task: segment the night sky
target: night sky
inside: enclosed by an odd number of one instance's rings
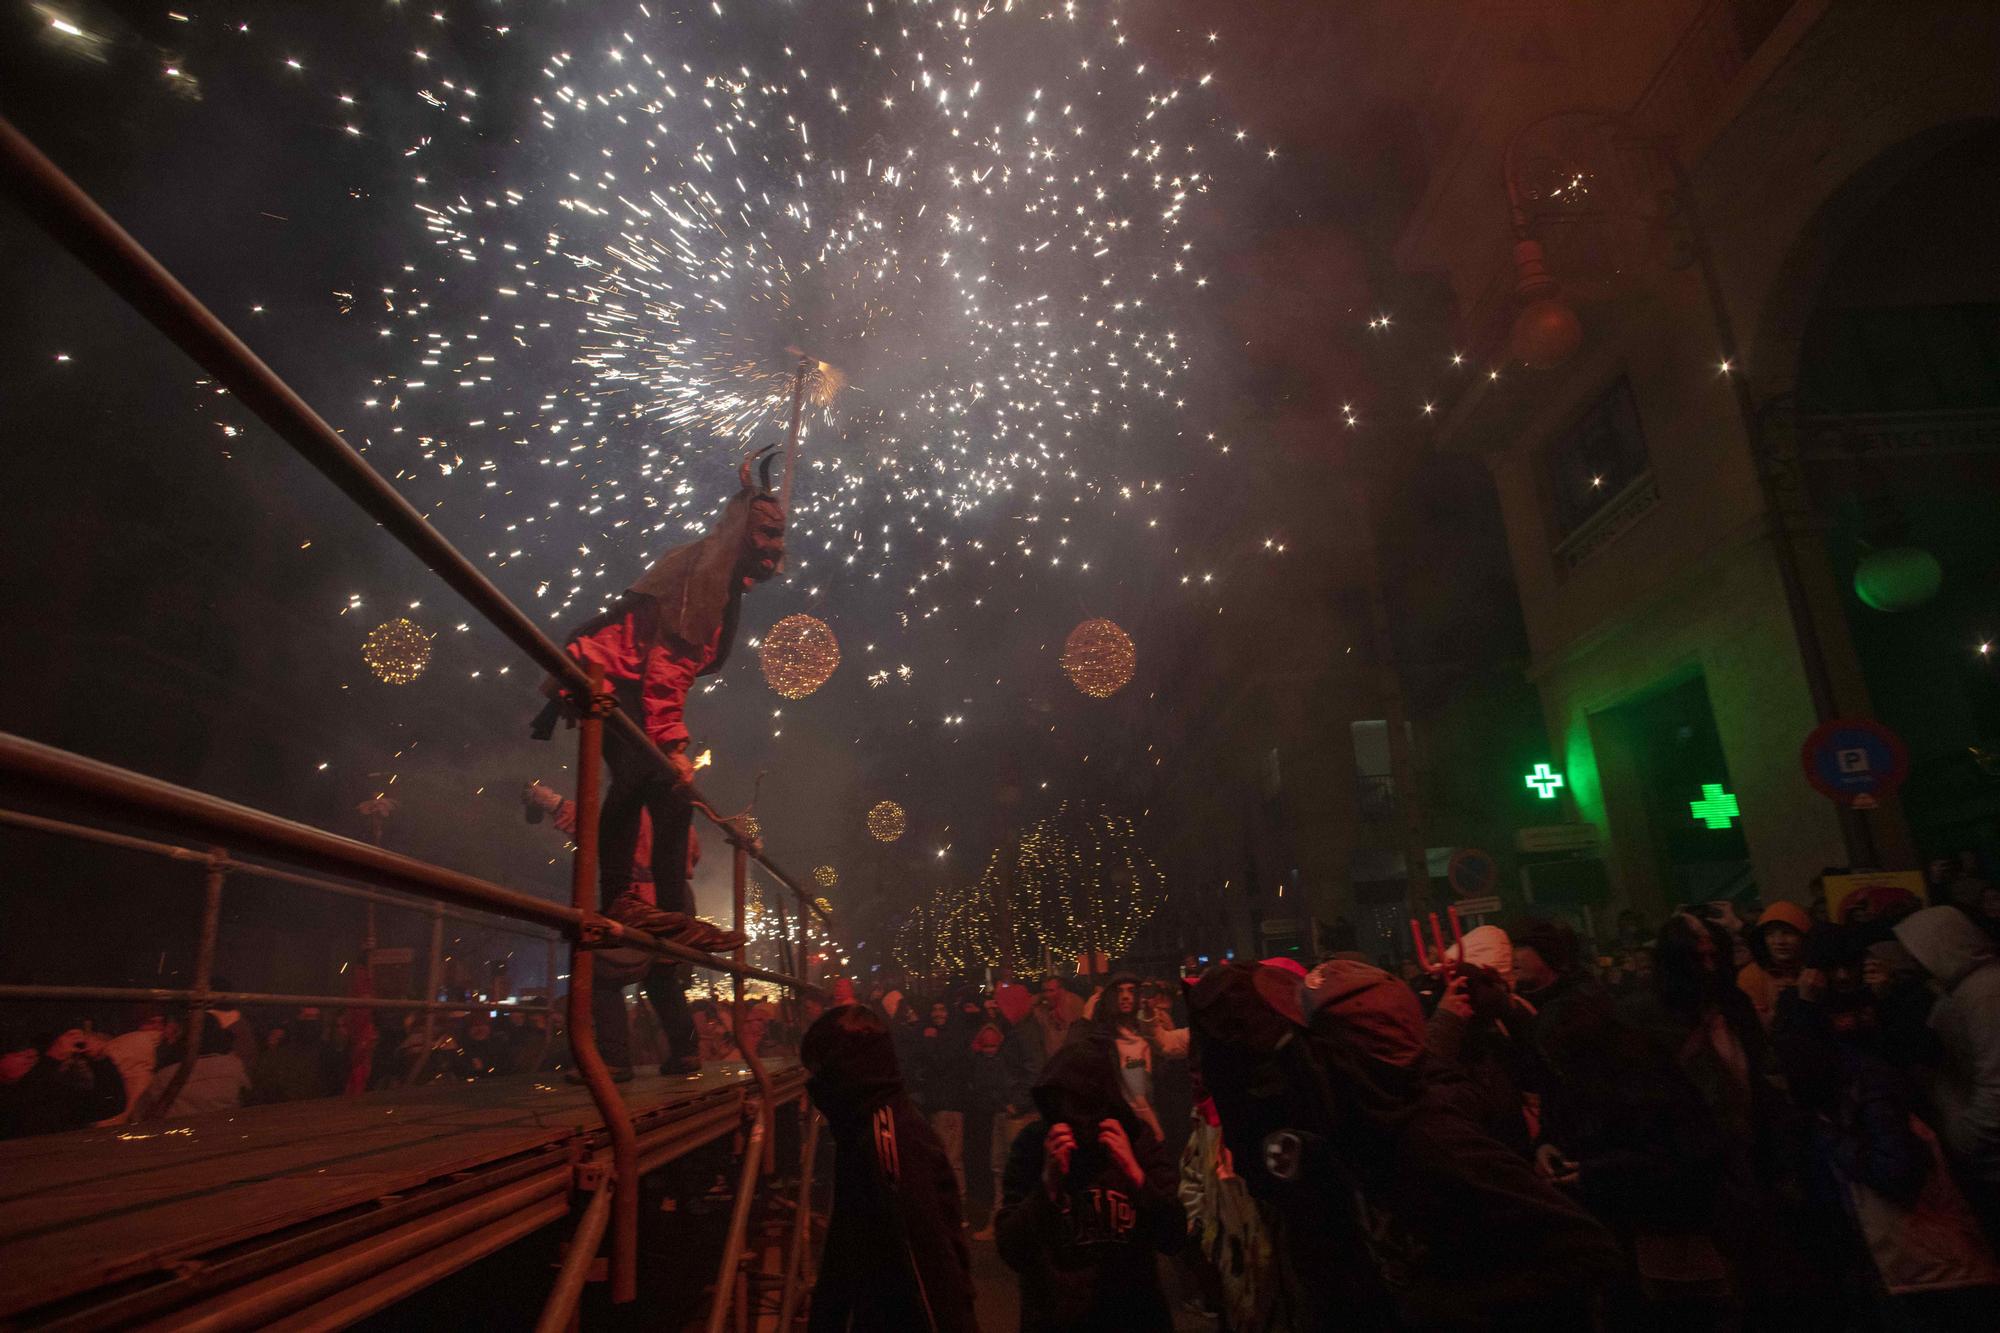
[[[1282,5],[1231,11],[1224,33],[1204,5],[791,3],[101,4],[9,5],[0,107],[275,367],[508,594],[558,637],[710,520],[747,449],[779,439],[790,345],[838,368],[846,387],[808,418],[786,575],[749,595],[737,655],[689,704],[706,789],[723,805],[756,804],[772,852],[791,868],[837,867],[836,905],[860,923],[978,874],[1005,831],[1068,800],[1095,801],[1147,824],[1180,768],[1203,706],[1245,672],[1330,669],[1359,634],[1337,598],[1361,538],[1347,485],[1328,475],[1383,392],[1410,393],[1355,336],[1397,287],[1367,256],[1411,179],[1395,127],[1356,81],[1268,78],[1320,64],[1343,35]],[[569,783],[571,743],[528,740],[539,675],[256,422],[11,209],[0,209],[7,321],[0,347],[11,495],[5,545],[6,728],[356,835],[355,803],[385,791],[398,798],[389,845],[539,892],[561,891],[560,843],[520,819],[521,782]],[[827,621],[844,657],[829,685],[796,702],[768,689],[749,641],[795,611]],[[1116,620],[1137,641],[1137,677],[1109,701],[1079,693],[1056,664],[1065,635],[1091,616]],[[412,685],[383,684],[360,657],[365,634],[399,616],[434,634],[431,661]],[[865,835],[863,812],[885,798],[908,809],[909,833],[887,849]],[[704,909],[722,908],[727,858],[712,854],[697,882]],[[1166,865],[1170,892],[1204,892],[1213,867]],[[1216,798],[1219,844],[1235,802]]]

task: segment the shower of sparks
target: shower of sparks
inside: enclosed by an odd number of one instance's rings
[[[1206,279],[1206,230],[1190,221],[1190,202],[1225,188],[1217,173],[1262,171],[1261,153],[1218,125],[1206,77],[1170,78],[1131,56],[1113,4],[893,5],[857,0],[810,10],[642,4],[515,22],[504,42],[552,41],[521,101],[507,106],[415,59],[416,128],[377,146],[401,159],[418,233],[398,272],[350,308],[366,312],[384,360],[360,401],[368,447],[433,504],[472,499],[490,564],[518,570],[542,618],[565,623],[601,605],[655,552],[703,529],[727,487],[718,465],[785,434],[800,354],[810,361],[787,577],[819,597],[840,581],[886,582],[925,617],[924,585],[966,565],[1088,573],[1088,553],[1035,553],[1038,521],[1068,522],[1079,504],[1156,514],[1164,481],[1115,484],[1137,467],[1156,471],[1181,435],[1193,340],[1180,328]],[[343,105],[368,137],[368,108]]]

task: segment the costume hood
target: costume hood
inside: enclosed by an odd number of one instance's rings
[[[1772,924],[1784,924],[1804,935],[1810,935],[1814,924],[1804,909],[1789,901],[1779,901],[1767,906],[1759,917],[1752,933],[1760,936],[1766,927]]]
[[[1099,1028],[1067,1043],[1050,1057],[1039,1080],[1032,1089],[1033,1099],[1044,1120],[1052,1124],[1059,1122],[1092,1126],[1111,1116],[1124,1121],[1128,1134],[1136,1134],[1138,1123],[1121,1089],[1115,1047],[1109,1033]]]
[[[714,528],[699,540],[667,551],[627,592],[654,599],[662,605],[661,627],[685,643],[697,646],[717,642],[716,656],[700,674],[712,674],[722,669],[733,645],[741,601],[740,562],[748,540],[754,506],[767,504],[783,516],[782,506],[770,483],[771,450],[767,448],[744,460],[739,471],[741,490],[727,502]],[[752,462],[761,462],[759,482],[752,482]]]
[[[1897,982],[1921,981],[1926,974],[1922,966],[1901,943],[1892,938],[1871,944],[1865,951],[1866,957],[1875,961],[1887,970]]]
[[[1299,986],[1300,1005],[1307,1027],[1316,1034],[1332,1040],[1370,1061],[1405,1069],[1415,1066],[1425,1050],[1426,1026],[1420,1002],[1411,988],[1382,970],[1368,964],[1337,960],[1317,966]]]
[[[1002,1014],[1010,1025],[1019,1025],[1027,1016],[1033,1006],[1033,995],[1024,986],[1010,982],[1002,982],[994,989],[995,1000]]]
[[[1514,979],[1513,946],[1506,932],[1497,926],[1482,925],[1466,933],[1463,938],[1463,961],[1471,965],[1485,968],[1495,973],[1511,987]],[[1461,950],[1459,943],[1455,943],[1446,950],[1447,958],[1455,962],[1460,960]]]
[[[1994,960],[1994,944],[1977,925],[1957,908],[1940,906],[1923,909],[1895,925],[1894,933],[1905,948],[1947,990],[1954,988],[1963,978],[1981,966]]]
[[[801,1061],[811,1072],[808,1088],[812,1100],[836,1130],[861,1121],[905,1090],[891,1034],[876,1020],[855,1031],[848,1020],[852,1015],[869,1012],[862,1006],[845,1005],[828,1010],[806,1032],[800,1046]]]

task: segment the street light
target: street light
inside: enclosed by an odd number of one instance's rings
[[[1556,369],[1569,361],[1581,346],[1582,330],[1580,319],[1547,269],[1542,243],[1527,234],[1528,219],[1518,200],[1515,178],[1510,170],[1507,180],[1515,228],[1514,260],[1518,279],[1515,295],[1521,305],[1509,333],[1509,349],[1515,359],[1531,369],[1544,370]]]

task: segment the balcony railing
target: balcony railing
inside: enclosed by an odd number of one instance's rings
[[[603,730],[610,725],[672,779],[668,761],[604,688],[599,670],[588,671],[538,628],[240,339],[11,124],[0,118],[0,185],[44,230],[189,356],[558,683],[578,709],[577,831],[570,904],[558,903],[15,736],[0,734],[0,782],[38,802],[50,801],[170,828],[212,845],[207,853],[152,839],[129,838],[126,847],[181,859],[197,857],[206,870],[201,947],[192,988],[170,992],[98,987],[92,993],[185,1001],[188,1007],[186,1068],[192,1067],[204,1013],[218,1002],[350,1004],[354,997],[217,994],[211,973],[224,879],[235,872],[279,878],[314,889],[367,896],[376,891],[244,863],[238,849],[303,865],[438,904],[490,913],[559,934],[571,949],[568,1027],[573,1055],[612,1143],[613,1168],[607,1181],[578,1169],[577,1193],[591,1201],[543,1316],[543,1328],[569,1325],[600,1235],[609,1234],[611,1296],[615,1304],[636,1300],[640,1161],[633,1119],[597,1048],[591,1004],[594,951],[608,946],[635,949],[732,976],[741,1034],[745,978],[764,978],[796,995],[814,989],[805,978],[810,954],[804,930],[782,972],[750,967],[740,946],[731,957],[698,952],[623,925],[597,912],[597,846]],[[772,1083],[754,1048],[738,1047],[761,1092],[708,1327],[719,1331],[738,1288],[734,1279],[757,1174],[771,1143]],[[748,869],[755,863],[793,895],[800,920],[827,917],[810,893],[772,861],[743,819],[720,816],[696,791],[695,808],[721,828],[733,851],[734,926],[744,931]],[[66,821],[42,820],[40,831],[68,836],[124,837]],[[0,990],[0,1000],[47,999],[61,988],[12,984]],[[369,1007],[439,1009],[434,990],[427,1001],[368,1000]],[[786,1308],[796,1296],[787,1274]],[[777,937],[789,942],[782,917]]]
[[[1803,415],[1797,423],[1801,457],[1812,460],[1850,460],[1862,456],[1878,461],[1900,457],[2000,453],[2000,409],[1983,408],[1856,414]]]

